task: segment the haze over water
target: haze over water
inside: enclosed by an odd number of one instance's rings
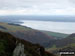
[[[70,33],[75,33],[75,22],[58,22],[46,21],[40,21],[28,20],[21,20],[21,22],[25,22],[21,24],[21,25],[30,27],[35,29],[42,30],[50,31],[63,33],[72,34]]]

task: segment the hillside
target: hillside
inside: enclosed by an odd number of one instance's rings
[[[41,55],[46,56],[54,56],[54,55],[50,53],[45,51],[44,47],[43,47],[38,44],[33,44],[29,42],[22,39],[20,39],[16,37],[15,37],[10,34],[6,32],[1,32],[0,30],[0,56],[22,56],[20,55],[25,56],[41,56],[39,55],[43,56]],[[40,49],[40,50],[37,49],[41,48]]]
[[[46,45],[50,40],[54,38],[54,37],[49,36],[37,30],[35,30],[31,28],[25,26],[21,26],[17,24],[7,23],[0,23],[0,30],[2,31],[11,33],[12,35],[16,37],[16,36],[21,39],[23,39],[29,41],[33,43],[37,43],[42,45],[42,46],[46,47]]]
[[[50,45],[48,49],[46,50],[54,52],[63,48],[72,47],[74,48],[75,46],[75,34],[74,33],[65,38],[59,40],[55,40],[53,43],[52,41],[52,45],[49,41],[49,45]]]
[[[49,36],[51,36],[55,38],[56,39],[60,39],[65,38],[70,35],[68,34],[67,34],[55,32],[48,31],[40,30],[42,32],[48,35]]]
[[[58,41],[56,41],[57,47],[61,47],[66,46],[72,44],[74,44],[75,46],[75,34],[72,34],[67,37]]]
[[[61,49],[61,48],[70,47],[75,47],[75,34],[68,35],[68,34],[59,33],[55,32],[51,32],[45,31],[37,30],[24,26],[19,25],[19,24],[5,23],[0,23],[0,31],[4,32],[8,32],[9,33],[18,39],[19,37],[19,39],[23,39],[23,41],[26,41],[30,43],[30,42],[37,45],[38,47],[39,45],[39,44],[44,47],[45,47],[47,51],[53,52],[53,53]],[[17,45],[21,45],[23,44],[19,44]],[[25,44],[27,45],[26,42]],[[34,48],[35,48],[35,47],[34,46]],[[2,48],[1,47],[1,49],[2,49]],[[29,49],[28,48],[28,50],[29,50]]]

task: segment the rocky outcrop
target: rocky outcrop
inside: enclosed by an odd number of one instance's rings
[[[16,46],[16,47],[13,53],[13,56],[26,56],[24,52],[24,45],[20,43]]]

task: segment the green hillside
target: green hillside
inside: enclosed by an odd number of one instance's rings
[[[35,30],[31,28],[25,26],[17,25],[19,24],[6,23],[0,23],[0,30],[5,32],[9,32],[11,34],[16,37],[17,35],[17,37],[28,41],[33,43],[37,43],[45,47],[46,47],[46,45],[49,41],[49,40],[53,38],[54,37],[50,37],[43,33],[37,30]]]
[[[51,47],[46,48],[47,51],[57,52],[59,50],[64,48],[71,47],[75,48],[75,34],[72,34],[67,37],[59,40],[57,40],[53,43],[52,44],[52,45],[51,44],[51,43],[48,44],[52,46],[50,46]]]
[[[20,31],[24,31],[27,30],[25,31],[29,30],[33,30],[31,28],[25,27],[17,24],[5,23],[0,23],[0,30],[9,31],[14,31],[12,32]],[[4,28],[5,28],[5,29],[4,30]]]
[[[40,31],[48,35],[49,36],[55,37],[57,39],[61,39],[66,37],[70,34],[59,33],[57,32],[45,31],[42,30]]]

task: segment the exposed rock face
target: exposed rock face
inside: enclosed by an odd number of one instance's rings
[[[20,43],[16,46],[16,47],[13,53],[13,56],[26,56],[24,53],[24,45]]]

